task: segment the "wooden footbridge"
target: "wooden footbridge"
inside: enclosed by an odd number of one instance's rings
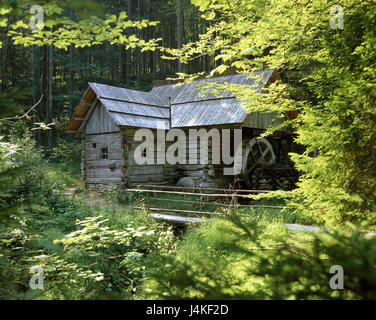
[[[171,186],[149,185],[143,185],[138,188],[130,189],[126,189],[127,192],[143,194],[144,202],[141,206],[133,206],[132,209],[142,209],[146,210],[149,216],[156,219],[161,219],[174,224],[198,224],[203,221],[203,217],[218,216],[223,216],[230,213],[234,209],[238,209],[242,215],[242,212],[260,208],[279,209],[284,209],[284,206],[279,206],[263,204],[250,199],[249,195],[274,192],[269,190],[254,190],[232,189],[204,188],[194,188]]]

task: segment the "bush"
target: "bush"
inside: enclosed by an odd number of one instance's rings
[[[191,232],[178,247],[176,256],[161,257],[158,263],[151,261],[147,275],[149,279],[143,292],[145,298],[164,299],[309,299],[376,299],[376,239],[365,235],[355,228],[348,230],[310,233],[289,230],[284,226],[251,218],[244,221],[233,217],[231,221],[219,221],[205,225]],[[341,265],[344,270],[344,290],[332,290],[329,285],[329,281],[332,276],[329,272],[332,265]]]
[[[77,141],[67,141],[63,139],[59,138],[57,141],[56,145],[57,146],[52,149],[52,154],[51,152],[50,158],[57,161],[61,161],[63,164],[67,164],[80,161],[81,157],[81,143]]]
[[[152,251],[160,255],[171,253],[174,248],[174,236],[171,228],[150,220],[145,221],[144,214],[128,213],[115,208],[93,208],[77,199],[73,200],[58,194],[52,194],[46,198],[37,198],[34,204],[23,209],[20,215],[13,215],[0,227],[1,269],[0,287],[5,288],[0,293],[0,298],[69,299],[94,299],[135,298],[143,282],[145,269],[145,259]],[[44,282],[45,290],[29,290],[30,267],[38,265],[43,267],[45,275]],[[100,215],[105,213],[106,217]]]

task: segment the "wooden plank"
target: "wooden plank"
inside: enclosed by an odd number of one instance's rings
[[[232,197],[236,196],[239,197],[246,198],[250,197],[248,195],[234,194],[222,194],[202,193],[194,193],[186,192],[170,191],[143,189],[125,189],[125,191],[134,192],[142,192],[140,193],[146,192],[150,192],[167,194],[186,195],[196,196],[211,197]]]
[[[118,150],[115,151],[108,148],[108,159],[102,159],[102,152],[100,148],[97,150],[93,149],[89,150],[86,150],[86,155],[90,156],[91,155],[97,155],[98,157],[97,161],[98,160],[112,160],[116,161],[117,160],[121,160],[121,152],[122,151]],[[96,159],[90,159],[92,161]]]
[[[115,142],[121,143],[122,141],[122,137],[119,131],[114,133],[110,133],[96,134],[91,135],[87,134],[86,137],[86,142],[106,142],[117,143]]]
[[[202,219],[198,218],[184,217],[168,215],[158,214],[159,213],[155,213],[148,215],[151,217],[157,219],[165,220],[166,221],[177,224],[189,224],[187,223],[200,224],[202,221]]]
[[[89,169],[89,167],[86,171],[86,174],[87,178],[120,178],[122,177],[122,173],[120,168],[116,169],[113,171],[112,171],[108,168],[99,168]]]
[[[91,154],[86,154],[86,161],[100,161],[99,153],[89,153]]]
[[[121,131],[116,131],[112,132],[108,132],[98,133],[99,134],[95,133],[91,134],[89,133],[84,134],[89,137],[90,136],[104,135],[121,134]]]
[[[156,198],[152,198],[149,200],[158,201],[164,201],[168,202],[185,203],[193,204],[208,205],[218,206],[227,207],[231,207],[248,208],[252,209],[259,208],[265,208],[280,209],[284,209],[287,207],[282,206],[278,206],[258,205],[250,205],[232,204],[220,203],[212,201],[213,202],[203,201],[198,201],[184,200],[172,199]],[[233,198],[237,200],[237,197]]]
[[[119,178],[87,178],[86,180],[87,184],[119,184],[121,183],[121,179]]]
[[[171,167],[166,167],[163,165],[142,165],[138,166],[129,166],[127,169],[127,173],[130,175],[140,175],[159,174],[170,174],[177,175],[177,172],[175,168]]]
[[[167,179],[164,181],[153,182],[153,184],[161,186],[161,187],[167,185],[172,184],[170,183],[174,180],[172,179]],[[136,188],[142,185],[142,183],[133,183],[128,181],[127,186],[129,187]]]
[[[210,188],[203,188],[189,187],[169,186],[165,186],[162,188],[167,189],[185,190],[208,191],[206,190],[215,191],[222,191],[225,193],[241,192],[250,193],[267,193],[274,192],[276,191],[268,190],[255,190],[235,189],[230,189]],[[142,187],[149,188],[154,188],[152,187],[160,188],[160,186],[154,186],[150,184],[149,185],[145,185]]]
[[[128,176],[128,179],[130,183],[139,183],[139,184],[151,182],[159,182],[168,180],[172,180],[172,178],[168,179],[168,178],[166,175],[162,174],[156,174],[152,175],[140,175]]]
[[[86,160],[89,161],[95,161],[108,160],[117,161],[122,160],[122,154],[121,152],[117,152],[109,153],[108,158],[109,159],[101,159],[101,153],[99,152],[95,153],[86,153]]]
[[[86,162],[86,166],[88,169],[99,168],[109,168],[110,165],[115,164],[115,168],[121,168],[122,166],[122,160],[107,160],[103,159],[101,160],[94,160],[88,161]]]
[[[151,211],[164,212],[179,213],[184,214],[188,214],[211,215],[223,215],[223,213],[213,212],[200,211],[190,210],[173,209],[163,208],[150,208],[149,210]],[[131,207],[133,208],[137,208],[138,209],[142,207]]]
[[[84,119],[81,123],[79,128],[78,131],[81,132],[85,129],[87,123],[94,111],[98,102],[98,99],[95,98],[93,102],[92,102],[88,108],[87,112],[85,111]],[[89,103],[85,102],[83,102],[87,105]],[[75,113],[76,116],[80,116],[77,114]]]
[[[109,143],[106,141],[102,142],[87,142],[85,147],[87,151],[88,150],[98,150],[103,147],[107,147],[114,150],[116,149],[121,150],[122,142],[120,141],[114,141],[110,143]],[[97,144],[96,145],[96,147],[93,146],[93,143]]]
[[[122,153],[121,151],[115,152],[110,152],[110,149],[109,151],[108,160],[122,160],[123,156],[122,158]]]
[[[100,149],[105,148],[107,148],[109,154],[114,153],[119,153],[121,152],[121,148],[120,145],[113,147],[115,146],[100,144],[101,143],[97,143],[97,148],[87,148],[85,149],[87,154],[101,154],[102,150]]]

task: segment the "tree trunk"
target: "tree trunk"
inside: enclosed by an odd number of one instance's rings
[[[73,115],[74,104],[73,97],[73,85],[74,87],[73,78],[73,72],[74,52],[74,47],[71,43],[70,47],[69,60],[69,119],[71,119]]]
[[[126,53],[126,82],[129,87],[131,84],[132,66],[132,50],[130,49],[128,49]],[[128,0],[127,11],[128,19],[131,19],[132,11],[132,0]],[[128,38],[130,35],[130,29],[128,28],[127,33]]]
[[[176,0],[177,19],[177,45],[178,49],[181,49],[182,47],[182,13],[181,0]],[[181,73],[182,71],[182,64],[180,60],[178,62],[178,72]]]
[[[35,45],[34,44],[33,51],[33,85],[34,89],[33,100],[34,105],[40,99],[41,95],[41,85],[40,81],[41,76],[40,59],[40,50],[39,46]],[[35,122],[39,122],[41,121],[42,111],[42,104],[39,104],[36,108],[35,112],[34,113],[34,124]],[[39,147],[41,145],[41,141],[40,130],[36,130],[34,131],[35,135],[34,136]]]
[[[48,113],[47,122],[51,124],[53,117],[53,95],[52,88],[53,82],[52,84],[53,76],[53,45],[51,44],[49,48],[49,53],[48,66],[49,64],[48,71],[48,92],[49,96],[48,101]],[[48,131],[48,148],[51,149],[53,144],[52,138],[52,129]]]
[[[136,64],[136,84],[137,88],[140,88],[141,82],[141,69],[142,71],[141,65],[142,61],[141,56],[141,50],[142,49],[138,48],[136,50],[136,57],[137,55]],[[142,19],[141,10],[141,0],[138,0],[138,17],[140,21]],[[141,38],[142,36],[142,30],[139,30],[138,33],[138,37]]]

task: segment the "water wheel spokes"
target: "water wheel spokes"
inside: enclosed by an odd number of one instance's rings
[[[257,137],[245,142],[243,150],[243,161],[242,174],[244,182],[247,186],[251,186],[251,176],[256,167],[262,165],[262,166],[275,165],[275,157],[272,146],[266,138]]]

